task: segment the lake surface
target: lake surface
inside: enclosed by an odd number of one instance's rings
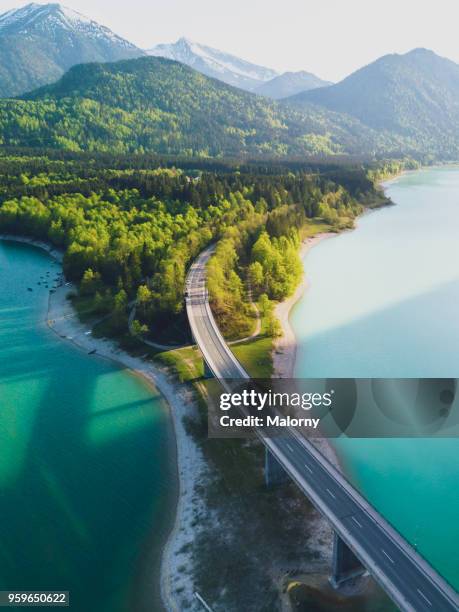
[[[72,609],[84,611],[123,612],[130,610],[151,610],[158,597],[157,587],[158,561],[175,483],[171,464],[169,419],[163,402],[153,388],[116,365],[85,353],[59,339],[45,324],[48,291],[36,282],[49,271],[52,279],[61,268],[44,252],[24,244],[0,242],[0,508],[0,590],[69,590]]]
[[[322,242],[305,257],[305,267],[309,288],[293,311],[292,323],[298,338],[296,377],[328,378],[339,377],[441,377],[459,378],[459,167],[442,167],[412,172],[386,184],[386,192],[397,205],[366,214],[359,220],[357,229]],[[459,439],[372,439],[341,439],[332,441],[346,474],[383,515],[408,539],[455,588],[459,588]]]

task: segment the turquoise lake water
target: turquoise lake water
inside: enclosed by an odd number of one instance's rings
[[[305,267],[309,288],[292,313],[292,323],[298,338],[297,377],[325,378],[340,377],[441,377],[459,378],[459,167],[443,167],[409,173],[387,184],[386,192],[397,205],[366,214],[359,220],[357,229],[322,242],[305,257]],[[371,439],[340,439],[333,442],[347,476],[375,506],[431,563],[455,588],[459,590],[459,439]]]
[[[169,420],[164,404],[153,388],[116,365],[85,353],[59,339],[45,324],[48,294],[46,289],[37,285],[40,276],[49,271],[52,279],[60,269],[46,253],[28,246],[0,241],[0,498],[1,510],[0,533],[0,590],[70,590],[72,609],[84,612],[120,612],[156,609],[158,560],[175,481],[171,465]]]

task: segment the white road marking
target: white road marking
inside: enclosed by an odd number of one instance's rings
[[[390,562],[394,564],[394,561],[388,554],[384,549],[381,549],[382,553],[388,558]]]
[[[304,464],[306,468],[307,468],[310,473],[313,473],[313,470],[306,464]]]
[[[430,606],[432,606],[432,603],[430,601],[420,589],[417,589],[418,592],[428,604]]]
[[[291,446],[287,443],[286,445],[289,450],[289,451],[293,453],[294,452]]]
[[[336,496],[331,492],[333,491],[329,491],[331,490],[327,488],[326,490],[330,495],[332,498],[336,499]]]
[[[361,528],[362,528],[362,524],[353,516],[350,518]]]

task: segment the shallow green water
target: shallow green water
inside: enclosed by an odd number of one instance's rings
[[[387,192],[397,205],[368,214],[359,221],[358,229],[321,243],[306,256],[305,265],[310,287],[294,311],[292,321],[299,342],[296,375],[302,377],[459,377],[459,168],[434,168],[405,175],[388,185]],[[459,440],[343,440],[333,442],[347,474],[363,493],[386,517],[455,587],[459,589]]]
[[[23,245],[0,242],[0,524],[0,589],[70,590],[73,610],[113,612],[156,608],[155,573],[174,481],[170,464],[169,423],[166,410],[157,393],[145,383],[107,361],[88,355],[57,338],[45,325],[47,290],[37,285],[40,276],[51,270],[51,279],[60,269],[43,251]],[[145,607],[138,602],[148,597],[151,605]]]

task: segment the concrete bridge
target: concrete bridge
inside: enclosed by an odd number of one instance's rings
[[[287,476],[295,481],[299,488],[331,523],[335,533],[331,581],[336,587],[368,570],[401,610],[413,612],[459,612],[459,595],[352,486],[345,478],[314,446],[291,427],[282,437],[267,438],[260,430],[257,434],[264,445],[266,454],[265,473],[267,484],[272,485],[283,481]],[[250,378],[228,347],[216,324],[209,305],[206,287],[206,264],[212,253],[212,246],[202,253],[191,267],[187,278],[186,289],[186,306],[188,318],[195,341],[201,351],[208,371],[227,387],[231,384],[223,379],[246,379]]]

